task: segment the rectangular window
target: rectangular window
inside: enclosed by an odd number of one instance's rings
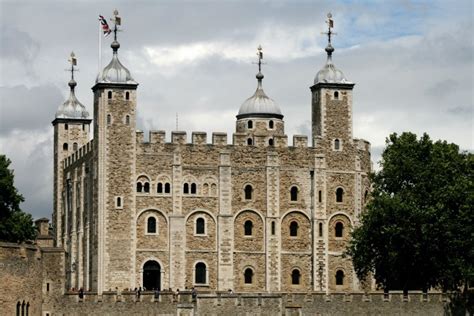
[[[320,204],[322,201],[322,192],[320,189],[318,192],[318,200]]]
[[[50,285],[48,282],[46,285],[46,291],[49,292],[50,290]]]

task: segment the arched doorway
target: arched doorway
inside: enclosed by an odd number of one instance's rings
[[[143,287],[147,290],[151,290],[156,289],[161,290],[161,268],[159,263],[153,260],[151,260],[146,262],[143,268]]]

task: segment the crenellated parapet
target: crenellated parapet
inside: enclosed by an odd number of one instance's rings
[[[89,159],[92,155],[93,149],[93,140],[91,140],[83,146],[78,149],[71,154],[70,156],[66,157],[63,161],[63,165],[65,169],[82,162]]]

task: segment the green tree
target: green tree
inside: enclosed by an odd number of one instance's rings
[[[428,289],[432,287],[438,287],[444,290],[458,290],[460,286],[467,285],[474,275],[474,214],[473,210],[474,200],[473,179],[474,161],[472,153],[460,152],[457,145],[441,141],[433,142],[426,133],[419,139],[413,133],[403,133],[402,135],[392,134],[386,139],[386,147],[382,155],[381,170],[371,176],[373,188],[372,197],[361,219],[361,225],[354,229],[347,253],[352,257],[355,270],[359,278],[363,279],[371,272],[380,288],[391,290]]]
[[[18,192],[14,185],[14,176],[13,171],[8,168],[11,162],[5,155],[0,155],[0,240],[12,242],[21,242],[34,239],[36,235],[36,230],[33,224],[32,215],[23,212],[20,208],[20,203],[25,200]]]

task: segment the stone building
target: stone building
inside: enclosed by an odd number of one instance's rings
[[[260,62],[263,57],[259,48],[259,68],[256,92],[242,104],[236,117],[236,131],[229,140],[225,133],[213,133],[210,144],[204,132],[192,132],[192,142],[188,144],[186,132],[172,131],[171,142],[165,142],[165,131],[151,131],[146,143],[142,131],[136,131],[137,83],[118,59],[119,44],[115,33],[112,60],[98,75],[94,87],[93,119],[74,95],[76,84],[73,75],[70,83],[70,98],[58,109],[54,122],[54,200],[53,227],[56,247],[65,248],[65,288],[84,288],[99,293],[109,290],[140,287],[166,289],[181,289],[194,287],[199,290],[249,292],[359,291],[361,286],[355,275],[350,260],[342,255],[352,229],[357,223],[369,190],[370,143],[352,136],[352,94],[354,86],[332,62],[331,28],[328,29],[327,62],[317,74],[311,86],[312,134],[309,144],[306,136],[295,135],[290,147],[281,109],[263,90]],[[71,70],[74,75],[74,62],[73,56]]]

